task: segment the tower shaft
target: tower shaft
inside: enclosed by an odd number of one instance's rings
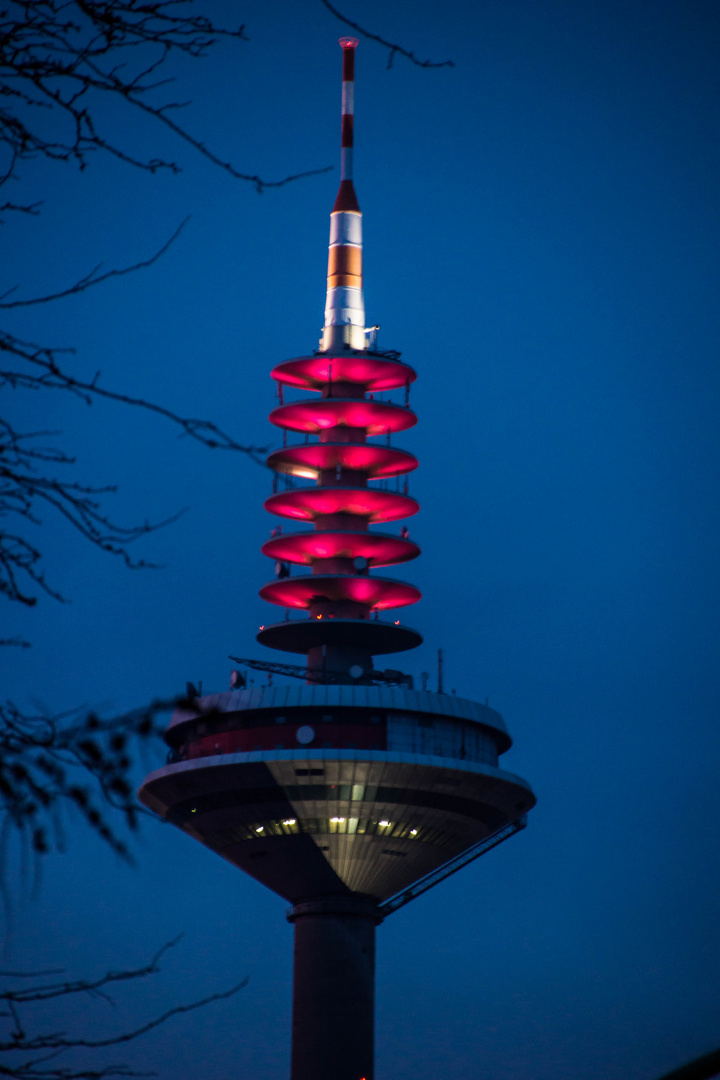
[[[375,904],[358,899],[343,901],[323,900],[296,905],[288,917],[294,924],[294,964],[291,1080],[374,1080],[374,1020],[375,926],[380,921]]]

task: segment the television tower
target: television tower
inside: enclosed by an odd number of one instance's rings
[[[408,492],[407,475],[418,466],[415,455],[391,445],[391,435],[417,423],[408,401],[416,372],[393,352],[377,350],[376,328],[366,329],[362,279],[362,220],[352,177],[355,38],[341,38],[343,65],[340,187],[331,215],[325,322],[318,350],[274,367],[280,403],[269,418],[283,433],[282,445],[268,456],[275,484],[265,509],[294,523],[290,532],[276,527],[262,551],[275,562],[276,578],[259,591],[264,599],[287,610],[284,620],[261,627],[256,640],[274,649],[306,657],[304,665],[247,661],[257,669],[302,677],[305,683],[248,688],[235,674],[236,689],[193,699],[174,714],[168,727],[169,763],[147,776],[139,794],[142,803],[289,901],[295,941],[291,1080],[373,1080],[374,929],[387,915],[523,827],[535,799],[525,780],[498,768],[498,756],[512,744],[501,716],[490,707],[443,693],[440,672],[437,692],[414,689],[412,677],[375,667],[374,658],[415,648],[423,642],[419,632],[382,613],[413,604],[422,595],[415,586],[374,571],[413,560],[420,552],[405,527],[388,532],[387,523],[405,520],[420,509]],[[284,402],[287,387],[307,392],[301,399]],[[400,402],[383,398],[395,390]]]

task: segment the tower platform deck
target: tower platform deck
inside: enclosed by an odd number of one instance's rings
[[[389,402],[356,398],[325,397],[289,403],[278,407],[270,415],[269,420],[277,426],[296,431],[317,433],[326,429],[345,427],[364,430],[368,436],[372,436],[403,431],[413,427],[417,422],[417,417],[409,408]]]
[[[415,558],[421,553],[418,545],[406,538],[391,534],[376,532],[347,530],[319,530],[279,535],[266,542],[261,552],[271,558],[298,564],[311,565],[314,560],[324,558],[364,558],[373,566],[395,565]]]
[[[279,382],[300,388],[323,390],[330,381],[358,384],[368,391],[388,390],[407,386],[418,377],[412,367],[388,356],[367,350],[358,350],[345,353],[322,352],[315,355],[294,358],[278,364],[270,374]]]
[[[314,520],[320,516],[343,513],[366,519],[370,523],[398,520],[416,514],[420,508],[418,502],[410,496],[377,488],[363,488],[338,485],[332,486],[298,488],[274,494],[265,501],[265,509],[277,515],[300,520]]]
[[[276,472],[317,480],[321,471],[339,467],[363,472],[367,480],[395,477],[414,470],[418,467],[418,459],[407,451],[380,444],[360,443],[317,442],[285,446],[272,452],[267,459],[268,466]]]
[[[255,639],[261,644],[285,652],[304,654],[327,643],[329,638],[335,646],[353,649],[364,649],[376,656],[402,652],[422,645],[423,639],[419,632],[401,624],[399,620],[392,623],[376,619],[330,619],[302,618],[289,618],[281,622],[262,626]],[[330,621],[332,630],[328,631]]]

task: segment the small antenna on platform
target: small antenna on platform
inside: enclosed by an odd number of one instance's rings
[[[438,687],[437,692],[442,695],[443,691],[443,651],[441,647],[438,650],[437,670],[438,678]]]
[[[237,690],[245,688],[247,685],[247,676],[236,670],[232,670],[230,677],[230,689]]]

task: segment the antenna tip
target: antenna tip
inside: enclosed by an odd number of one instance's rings
[[[359,39],[348,37],[340,37],[339,42],[340,46],[344,49],[355,49],[359,44]]]

